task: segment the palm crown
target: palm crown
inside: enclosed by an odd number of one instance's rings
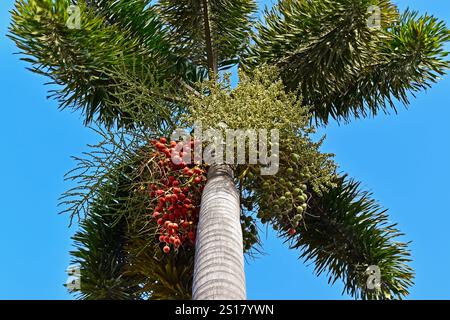
[[[271,224],[293,249],[298,249],[303,260],[314,262],[316,274],[327,273],[331,283],[342,280],[348,293],[358,298],[401,298],[408,294],[413,278],[407,245],[396,240],[400,234],[395,225],[388,222],[387,214],[355,180],[338,174],[330,155],[319,153],[320,143],[313,143],[309,137],[312,122],[325,126],[330,119],[346,121],[396,109],[396,103],[408,105],[408,95],[428,87],[439,79],[449,66],[443,46],[450,38],[450,33],[443,22],[431,16],[409,11],[399,13],[395,5],[389,0],[281,0],[271,9],[265,11],[261,20],[256,19],[256,3],[251,0],[162,0],[155,3],[149,0],[77,0],[17,0],[9,33],[31,66],[32,71],[49,77],[56,87],[52,93],[62,108],[81,109],[86,124],[96,123],[105,140],[83,158],[78,159],[78,167],[68,177],[79,181],[79,186],[63,195],[63,202],[73,217],[83,214],[72,255],[82,268],[81,299],[174,299],[191,297],[195,251],[193,246],[185,246],[168,255],[162,252],[156,234],[159,227],[148,219],[148,210],[155,205],[146,193],[136,191],[159,179],[156,166],[142,166],[155,160],[147,155],[156,150],[147,143],[151,138],[167,135],[181,124],[190,126],[197,118],[212,125],[221,118],[236,128],[247,121],[241,115],[249,114],[264,124],[266,111],[279,121],[285,141],[292,142],[290,147],[280,146],[280,173],[269,179],[256,175],[254,166],[233,166],[242,207],[241,217],[244,251],[251,254],[259,249],[257,220]],[[237,65],[240,69],[241,82],[235,90],[216,80],[220,72]],[[373,290],[367,288],[367,267],[377,265],[382,273],[380,288]],[[74,3],[80,10],[80,28],[68,28],[69,8]],[[275,202],[286,195],[304,195],[302,210],[297,203]],[[376,27],[368,23],[375,11],[380,14]],[[286,122],[279,114],[287,114]]]

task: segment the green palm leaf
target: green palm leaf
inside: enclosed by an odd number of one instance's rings
[[[251,29],[252,15],[256,9],[256,3],[252,0],[190,0],[186,1],[168,0],[161,0],[158,4],[162,17],[169,23],[171,36],[178,40],[177,51],[184,52],[184,56],[195,63],[203,66],[209,68],[207,46],[208,42],[212,43],[212,53],[215,57],[218,68],[226,68],[238,62],[238,58],[247,44]]]
[[[450,38],[449,31],[443,22],[432,16],[422,16],[408,11],[400,16],[391,1],[383,0],[335,0],[305,1],[285,0],[265,14],[265,21],[258,24],[253,44],[246,53],[242,66],[248,71],[264,63],[277,65],[280,69],[287,90],[298,92],[303,98],[304,103],[311,105],[317,120],[326,123],[331,118],[348,120],[352,117],[361,117],[395,108],[394,103],[397,99],[404,104],[409,104],[407,93],[420,91],[436,81],[450,65],[443,47]],[[369,22],[373,14],[369,6],[378,6],[380,10],[380,28],[374,28]]]
[[[405,297],[408,293],[408,289],[413,283],[414,274],[408,264],[411,260],[407,244],[399,241],[398,237],[402,236],[394,224],[389,222],[386,212],[371,198],[371,194],[360,189],[360,184],[345,177],[341,177],[337,186],[321,195],[314,195],[309,204],[309,208],[303,224],[299,229],[299,234],[293,236],[283,233],[293,248],[297,248],[302,251],[300,256],[305,262],[312,261],[315,266],[315,273],[319,275],[323,273],[328,275],[330,284],[340,280],[344,282],[344,291],[356,298],[371,299],[389,299]],[[366,287],[369,276],[367,269],[371,266],[380,267],[381,275],[380,291]]]

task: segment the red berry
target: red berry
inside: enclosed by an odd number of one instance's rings
[[[157,224],[159,225],[163,225],[163,220],[164,219],[160,218],[157,220]]]
[[[160,196],[164,194],[164,191],[162,189],[158,189],[156,192],[157,195]]]
[[[162,137],[159,139],[161,143],[166,144],[167,143],[167,139],[163,137]]]
[[[160,212],[155,211],[152,215],[153,218],[157,218],[160,214]]]
[[[189,239],[194,240],[195,238],[195,233],[191,231],[188,233],[188,235]]]
[[[166,238],[162,235],[160,236],[159,237],[159,242],[164,242],[164,238]]]
[[[194,178],[194,182],[197,184],[201,183],[202,179],[202,178],[198,176]]]
[[[164,253],[168,254],[170,251],[170,247],[168,246],[164,246],[163,250],[164,252]]]
[[[181,193],[181,189],[178,187],[174,187],[173,190],[174,193],[176,194]]]
[[[294,228],[290,228],[292,229],[289,229],[288,233],[291,235],[292,235],[296,234],[296,230]]]
[[[181,243],[180,239],[175,239],[174,241],[174,245],[177,247],[181,245]]]

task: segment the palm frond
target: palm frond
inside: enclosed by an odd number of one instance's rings
[[[395,108],[394,102],[398,100],[405,105],[409,104],[407,92],[414,93],[435,83],[450,65],[443,45],[450,40],[449,31],[443,22],[432,16],[427,15],[421,16],[408,10],[400,16],[395,6],[389,0],[335,0],[307,1],[285,0],[271,10],[266,11],[265,21],[256,26],[258,31],[253,39],[254,43],[247,52],[242,65],[244,69],[250,70],[264,63],[278,65],[287,90],[297,92],[303,97],[303,102],[311,106],[317,121],[327,123],[330,117],[340,120],[348,120],[352,117],[362,117]],[[374,28],[369,22],[372,15],[371,6],[377,6],[380,10],[380,21],[379,28]]]
[[[407,265],[410,261],[410,253],[405,242],[398,241],[401,234],[394,223],[389,222],[386,210],[382,209],[371,197],[371,193],[360,190],[360,183],[342,176],[337,186],[320,195],[313,195],[308,205],[308,209],[304,219],[304,223],[299,226],[297,235],[290,235],[286,232],[281,232],[293,248],[301,250],[301,258],[306,262],[311,261],[315,266],[315,273],[319,275],[323,273],[329,277],[329,283],[335,283],[338,279],[344,282],[344,291],[356,298],[369,299],[385,299],[404,298],[408,293],[408,289],[413,283],[413,270]],[[380,268],[381,273],[380,286],[379,290],[371,289],[366,285],[370,275],[366,272],[371,265]]]
[[[26,57],[22,59],[32,64],[30,70],[51,79],[51,83],[57,86],[51,93],[57,99],[62,110],[68,107],[81,110],[87,124],[95,120],[107,125],[128,125],[128,117],[117,103],[111,103],[117,90],[126,91],[127,88],[118,87],[119,82],[112,73],[119,68],[126,70],[144,70],[153,72],[152,83],[144,84],[150,88],[158,88],[165,82],[174,84],[174,88],[180,87],[178,81],[184,79],[178,71],[186,72],[186,77],[194,78],[201,75],[185,61],[173,58],[169,43],[166,39],[163,26],[158,22],[152,9],[137,6],[135,1],[129,2],[130,7],[136,10],[136,20],[128,21],[120,20],[122,24],[114,24],[93,10],[82,1],[77,1],[81,14],[80,29],[70,29],[65,25],[69,17],[68,8],[71,1],[65,0],[18,0],[12,14],[12,24],[10,28],[10,37]],[[114,18],[122,17],[126,14],[120,11]],[[133,76],[139,74],[134,71]]]
[[[189,0],[185,1],[169,0],[160,0],[157,5],[159,8],[162,16],[169,25],[171,36],[177,39],[177,51],[186,53],[183,55],[195,63],[208,68],[207,53],[207,43],[205,26],[205,22],[209,24],[212,45],[212,49],[217,60],[219,68],[225,69],[237,63],[240,55],[248,42],[251,29],[252,16],[256,8],[256,3],[252,0]],[[208,19],[205,19],[206,12]],[[207,9],[205,14],[205,6]]]

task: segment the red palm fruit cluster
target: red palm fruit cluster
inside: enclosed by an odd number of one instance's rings
[[[204,169],[192,163],[187,163],[184,161],[188,152],[192,154],[195,144],[192,140],[183,146],[179,143],[172,141],[168,143],[166,138],[161,138],[157,141],[151,141],[155,148],[154,156],[158,164],[158,170],[161,174],[161,178],[159,182],[150,185],[150,195],[152,199],[152,219],[158,224],[159,232],[159,241],[163,246],[163,253],[169,253],[172,249],[177,250],[180,246],[187,245],[195,245],[195,240],[196,228],[198,220],[201,196],[206,180],[206,173]]]

